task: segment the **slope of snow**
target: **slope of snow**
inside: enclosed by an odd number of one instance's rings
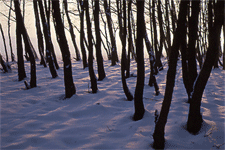
[[[146,111],[143,119],[135,122],[131,118],[134,112],[134,102],[126,100],[122,87],[120,69],[120,65],[111,66],[109,61],[104,62],[107,78],[102,81],[98,81],[99,92],[95,94],[91,93],[88,69],[82,69],[82,62],[72,61],[73,73],[73,77],[77,92],[71,99],[64,99],[63,62],[59,62],[61,67],[58,71],[59,77],[52,79],[49,69],[37,64],[37,83],[38,87],[32,89],[26,90],[23,81],[18,82],[17,71],[17,64],[12,64],[12,73],[0,73],[1,77],[1,149],[79,149],[83,148],[94,149],[152,149],[151,145],[153,141],[152,135],[154,131],[155,124],[154,121],[155,117],[154,114],[156,109],[160,111],[166,84],[167,64],[164,68],[156,77],[161,93],[159,96],[155,96],[153,87],[148,87],[149,71],[149,62],[146,58],[146,73],[144,92],[144,103]],[[176,81],[176,85],[174,89],[173,100],[171,106],[165,131],[166,144],[165,149],[224,149],[224,121],[225,115],[224,94],[224,79],[225,71],[221,69],[217,69],[213,70],[203,96],[201,109],[204,121],[203,127],[198,135],[191,135],[185,129],[189,107],[187,103],[187,95],[183,85],[181,64],[179,61],[177,72]],[[134,76],[127,79],[128,85],[133,94],[135,90],[136,80],[136,64],[133,60],[131,63],[131,72]],[[25,80],[29,81],[30,71],[29,62],[25,63],[27,75],[28,76]]]

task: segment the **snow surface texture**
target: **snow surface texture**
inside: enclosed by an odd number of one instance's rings
[[[164,68],[156,77],[161,93],[158,97],[154,95],[154,87],[148,87],[149,71],[149,67],[148,60],[145,61],[146,74],[144,92],[144,104],[146,111],[143,119],[135,122],[131,118],[134,112],[134,101],[126,101],[125,96],[123,92],[121,80],[120,65],[110,66],[111,62],[107,61],[104,62],[107,78],[102,81],[98,81],[98,86],[99,90],[97,94],[90,93],[90,81],[88,69],[82,70],[82,62],[72,61],[73,73],[73,77],[77,92],[71,99],[64,99],[63,63],[59,62],[61,69],[58,71],[59,77],[52,79],[48,68],[37,65],[37,83],[38,87],[31,89],[25,91],[25,86],[23,81],[18,82],[17,71],[17,64],[12,64],[12,73],[0,73],[1,77],[1,149],[80,149],[84,148],[91,149],[152,149],[151,145],[153,141],[152,135],[154,131],[155,124],[154,121],[155,117],[154,114],[156,109],[160,111],[166,83],[167,64]],[[224,129],[225,107],[224,102],[225,92],[224,79],[225,71],[221,69],[213,69],[202,99],[202,105],[201,109],[204,121],[203,127],[197,136],[190,134],[185,130],[185,126],[188,115],[189,105],[187,102],[187,95],[183,85],[181,64],[179,60],[177,69],[176,84],[174,91],[173,98],[166,126],[165,133],[166,142],[165,149],[224,149]],[[132,93],[134,93],[136,82],[136,63],[132,60],[131,67],[131,72],[134,76],[127,79],[128,85]],[[30,72],[29,61],[25,65],[28,77],[25,79],[29,82]],[[97,70],[95,61],[95,71]]]

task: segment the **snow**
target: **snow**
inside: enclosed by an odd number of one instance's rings
[[[1,79],[1,149],[79,149],[83,148],[92,149],[152,149],[151,145],[153,141],[152,135],[154,131],[155,123],[155,110],[160,111],[166,84],[167,64],[164,68],[156,77],[161,93],[158,97],[154,95],[154,87],[148,87],[149,71],[149,62],[146,58],[145,69],[146,69],[145,76],[144,99],[143,99],[146,112],[143,119],[139,121],[132,121],[131,118],[134,112],[134,101],[126,101],[122,86],[120,70],[120,65],[111,66],[111,61],[104,61],[105,70],[107,77],[102,81],[98,81],[98,87],[99,91],[95,94],[89,93],[88,85],[90,82],[88,70],[82,68],[82,61],[72,61],[73,77],[77,93],[69,99],[64,99],[64,90],[63,69],[61,69],[57,70],[59,77],[52,79],[48,68],[37,65],[37,87],[25,91],[24,81],[18,81],[17,64],[12,64],[12,73],[4,73],[0,72]],[[204,121],[203,127],[198,135],[189,134],[185,129],[185,125],[188,117],[189,104],[187,102],[187,95],[183,85],[181,63],[179,60],[173,98],[165,130],[165,136],[166,140],[165,149],[224,149],[224,127],[225,111],[224,98],[225,94],[224,89],[224,79],[225,71],[221,69],[213,69],[209,80],[203,96],[201,109]],[[136,77],[131,77],[127,79],[129,89],[134,94],[136,82]],[[26,73],[28,77],[24,80],[30,81],[30,62],[25,62]],[[131,74],[137,74],[136,64],[132,59],[131,66]],[[59,66],[63,68],[63,62],[59,61]],[[95,72],[97,70],[96,63],[94,63]]]

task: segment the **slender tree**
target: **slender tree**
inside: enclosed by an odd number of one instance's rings
[[[81,10],[80,11],[80,44],[82,55],[83,64],[83,68],[84,70],[87,66],[88,67],[86,52],[84,44],[84,2],[83,0],[79,0]]]
[[[129,90],[128,86],[127,85],[125,75],[125,71],[127,66],[126,62],[127,64],[126,55],[126,32],[127,34],[126,25],[126,2],[127,1],[123,0],[123,25],[121,29],[123,29],[123,32],[121,34],[122,38],[121,36],[122,42],[122,51],[121,66],[121,71],[122,83],[124,92],[127,98],[127,100],[131,101],[132,99],[133,101],[133,96]]]
[[[91,24],[89,12],[89,8],[88,1],[84,1],[84,5],[86,12],[86,17],[87,29],[88,41],[88,45],[89,55],[88,60],[89,74],[91,82],[92,93],[97,93],[98,88],[97,87],[97,80],[94,72],[93,65],[93,46],[92,37],[93,37],[92,35]]]
[[[36,29],[37,38],[38,42],[38,47],[41,58],[41,63],[40,61],[41,66],[43,63],[44,67],[47,67],[46,62],[44,56],[44,46],[43,35],[41,29],[39,15],[37,4],[37,0],[33,0],[33,5],[35,17]]]
[[[64,68],[64,76],[65,94],[65,98],[69,98],[73,96],[76,92],[75,86],[73,82],[72,69],[70,55],[70,53],[66,38],[64,29],[64,25],[63,25],[60,13],[59,2],[59,0],[52,0],[53,18],[54,18],[56,34],[57,34],[58,41],[62,55]]]
[[[20,8],[20,5],[18,0],[15,0],[14,3],[16,15],[16,20],[18,20],[17,24],[18,23],[19,23],[21,28],[20,27],[21,32],[20,32],[23,37],[25,48],[26,49],[28,54],[29,54],[31,70],[30,75],[31,73],[30,82],[30,87],[32,88],[37,86],[36,79],[36,67],[35,58],[33,53],[34,49],[32,52],[32,46],[29,40],[29,36],[28,35],[24,24],[23,19]]]
[[[111,42],[111,48],[112,58],[111,63],[112,61],[111,65],[113,66],[117,64],[115,63],[119,61],[118,60],[117,50],[115,36],[113,34],[112,21],[110,8],[108,4],[107,0],[104,0],[104,8],[107,20],[107,23],[110,36]]]
[[[13,52],[12,43],[10,31],[11,31],[10,28],[11,30],[10,25],[11,15],[12,1],[13,0],[10,0],[10,5],[8,19],[8,33],[9,43],[11,54],[11,58],[12,62],[15,61],[15,56]]]
[[[137,42],[136,46],[137,60],[137,79],[135,93],[134,98],[134,102],[135,112],[133,118],[134,122],[135,121],[142,119],[145,111],[143,101],[143,94],[145,74],[144,65],[143,43],[144,33],[145,35],[144,26],[145,22],[144,21],[144,0],[142,1],[137,1]]]
[[[8,61],[8,54],[6,44],[4,33],[2,27],[1,22],[0,24],[0,28],[2,36],[4,46],[5,50],[6,60],[7,63]]]
[[[71,20],[69,16],[68,7],[67,0],[63,0],[64,8],[65,8],[65,12],[69,26],[69,30],[71,37],[72,41],[75,51],[76,56],[76,60],[79,61],[81,60],[79,50],[77,44],[76,45],[76,40],[74,39],[76,39],[73,28]]]
[[[51,40],[50,33],[49,29],[48,24],[45,17],[44,12],[43,4],[41,0],[38,1],[39,6],[40,14],[42,22],[43,31],[45,40],[46,52],[47,61],[49,66],[50,72],[52,76],[52,78],[54,78],[58,76],[53,60],[52,53],[51,54],[53,45]]]
[[[165,140],[164,136],[166,121],[167,123],[167,118],[169,111],[170,106],[172,98],[173,90],[175,83],[176,68],[177,64],[178,52],[180,46],[180,42],[179,39],[183,33],[185,27],[185,21],[187,13],[187,6],[188,2],[185,0],[181,0],[180,4],[179,17],[176,31],[174,35],[173,44],[171,48],[171,51],[169,59],[169,68],[167,72],[167,79],[165,93],[164,98],[161,109],[160,115],[157,122],[156,123],[155,129],[153,134],[154,144],[153,142],[153,147],[156,149],[162,149],[164,148]]]
[[[96,55],[98,70],[98,79],[99,81],[103,80],[106,76],[104,68],[103,59],[101,49],[101,43],[102,41],[100,33],[99,16],[99,10],[100,12],[99,4],[99,0],[94,0],[94,9],[93,7],[94,21],[95,28],[96,42],[95,47],[96,51]]]
[[[26,74],[24,64],[23,52],[22,37],[22,26],[21,21],[23,20],[19,19],[16,19],[16,40],[17,52],[17,56],[18,72],[18,79],[19,81],[23,80],[26,76]],[[17,11],[21,11],[17,8],[19,7],[15,7],[15,13],[17,18],[17,16],[19,12]],[[19,5],[19,1],[18,0],[14,0],[14,6]]]
[[[222,26],[224,23],[224,17],[222,12],[224,11],[224,1],[222,0],[221,1],[217,1],[215,8],[215,20],[214,25],[209,31],[209,46],[207,52],[205,61],[201,70],[198,77],[195,80],[193,92],[191,96],[189,111],[187,125],[187,129],[190,133],[197,134],[201,127],[203,121],[201,113],[200,114],[201,101],[203,93],[209,77],[216,58],[219,52],[220,38],[221,30]]]

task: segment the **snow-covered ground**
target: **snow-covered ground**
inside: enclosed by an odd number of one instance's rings
[[[157,76],[157,80],[161,93],[158,97],[154,95],[154,88],[148,86],[149,72],[149,66],[147,58],[146,60],[146,74],[144,92],[144,104],[146,111],[143,119],[135,122],[131,118],[134,112],[134,101],[126,101],[121,82],[120,65],[111,66],[109,61],[104,62],[107,78],[102,81],[98,81],[98,86],[99,90],[97,94],[90,93],[90,81],[88,69],[82,70],[82,62],[72,61],[73,69],[73,77],[77,92],[72,98],[64,100],[64,87],[62,61],[59,62],[61,67],[58,71],[59,77],[52,79],[48,68],[37,65],[37,81],[38,87],[26,91],[23,81],[18,82],[17,69],[17,64],[12,64],[12,73],[0,73],[1,79],[1,149],[80,149],[84,148],[91,149],[152,149],[151,145],[153,141],[152,135],[155,127],[154,118],[154,114],[156,109],[160,111],[166,84],[167,64],[164,68]],[[225,86],[224,81],[225,71],[221,69],[213,69],[202,99],[202,112],[204,120],[203,127],[198,135],[191,135],[185,129],[188,114],[189,106],[185,89],[183,85],[181,64],[179,60],[177,71],[176,84],[174,91],[173,98],[167,123],[165,136],[166,140],[165,149],[224,149],[224,129],[225,107],[224,102],[225,92]],[[131,77],[127,79],[128,85],[132,93],[135,91],[136,77]],[[131,67],[131,73],[136,74],[136,63],[132,60]],[[29,81],[30,63],[26,62],[27,81]]]

